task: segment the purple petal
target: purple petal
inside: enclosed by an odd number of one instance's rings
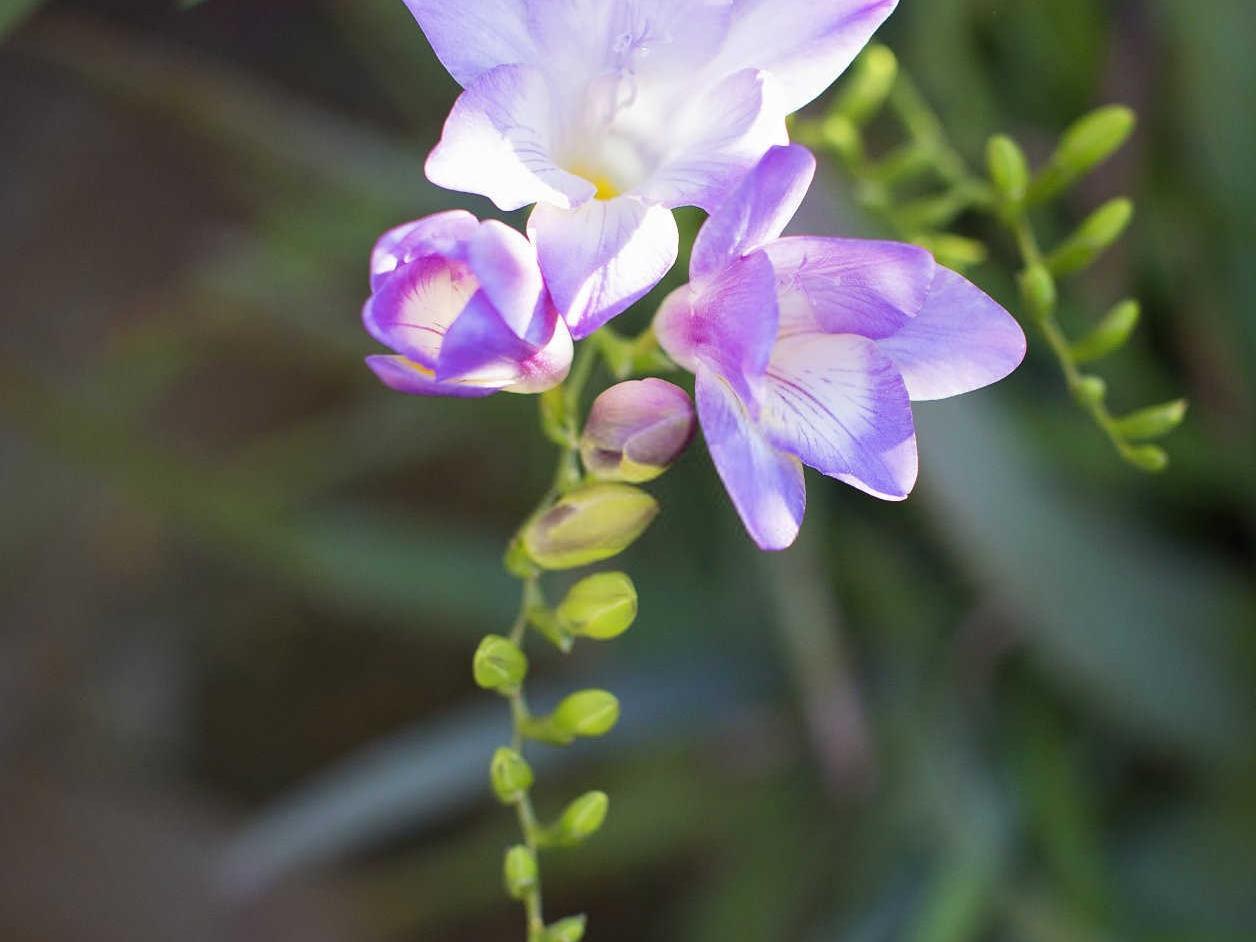
[[[818,96],[845,70],[896,6],[897,0],[734,0],[733,18],[726,43],[716,61],[715,68],[728,72],[748,66],[772,72],[782,86],[788,114],[797,110]]]
[[[893,336],[878,342],[878,347],[897,365],[912,400],[934,400],[965,393],[993,383],[1010,374],[1023,360],[1026,350],[1026,338],[1018,323],[998,304],[961,276],[945,268],[939,267],[922,311]]]
[[[543,309],[550,306],[534,247],[521,233],[497,221],[487,221],[478,230],[468,246],[468,259],[481,287],[499,314],[517,337],[542,341],[550,336],[552,325],[544,325]],[[528,331],[542,331],[543,336],[532,338]]]
[[[759,547],[766,550],[781,550],[791,545],[797,536],[805,511],[806,499],[803,469],[798,459],[775,448],[764,436],[731,386],[713,371],[701,369],[696,378],[696,400],[699,417],[712,458],[734,505],[749,533]]]
[[[466,263],[448,260],[435,256],[425,256],[410,263],[384,280],[381,287],[367,302],[363,311],[363,320],[368,333],[381,343],[430,369],[436,368],[445,334],[478,290],[477,282]]]
[[[557,75],[576,73],[588,77],[624,68],[654,76],[684,69],[687,77],[692,78],[695,69],[711,59],[722,45],[730,19],[730,3],[705,0],[636,0],[632,3],[603,0],[566,0],[562,3],[533,2],[529,24],[541,56],[536,62]]]
[[[367,364],[384,384],[395,391],[413,395],[428,396],[445,396],[465,398],[475,398],[487,396],[497,391],[497,387],[481,387],[437,382],[432,371],[401,356],[376,355],[366,358]]]
[[[815,157],[804,146],[773,147],[704,224],[695,243],[690,266],[691,277],[695,279],[719,270],[737,258],[748,254],[778,238],[797,211],[813,180],[816,168]]]
[[[475,234],[481,223],[466,210],[454,210],[437,214],[399,226],[385,233],[377,242],[371,255],[371,289],[376,292],[382,283],[398,268],[424,256],[439,255],[447,258],[460,256],[462,245]]]
[[[528,30],[529,4],[526,0],[477,0],[467,3],[452,3],[447,0],[405,0],[442,63],[460,84],[467,86],[483,73],[500,65],[535,62],[535,47]]]
[[[666,299],[655,319],[654,327],[661,346],[680,365],[697,374],[703,366],[715,369],[749,402],[754,402],[753,384],[766,370],[777,331],[777,305],[774,273],[764,253],[757,252],[726,267],[707,280],[682,287]]]
[[[764,247],[776,270],[783,336],[800,332],[853,333],[878,340],[895,334],[922,309],[937,266],[928,251],[902,243],[811,237],[796,237],[779,240]]]
[[[436,372],[436,380],[445,383],[508,389],[512,391],[542,391],[558,384],[565,378],[570,366],[572,351],[570,335],[551,307],[548,318],[549,333],[544,347],[539,348],[519,338],[492,305],[485,292],[480,292],[471,301],[446,334]]]
[[[637,190],[643,197],[672,206],[696,205],[713,212],[770,147],[789,142],[779,92],[770,76],[749,68],[729,76],[707,92],[694,98],[666,129],[672,144],[659,169]]]
[[[917,476],[916,438],[908,393],[892,361],[878,350],[876,342],[854,335],[802,334],[782,339],[774,350],[762,402],[762,421],[773,444],[797,456],[807,465],[883,499],[902,500],[911,491]]]
[[[542,200],[567,208],[591,199],[596,189],[593,184],[556,166],[552,152],[556,132],[551,91],[543,74],[538,69],[511,65],[497,67],[479,76],[458,99],[446,123],[441,141],[428,158],[426,172],[430,182],[445,188],[484,195],[508,212]]]
[[[671,268],[678,254],[678,231],[671,210],[630,197],[621,197],[608,201],[594,200],[572,211],[545,204],[537,205],[529,220],[527,229],[539,255],[541,268],[552,296],[577,341],[587,336],[649,292]]]

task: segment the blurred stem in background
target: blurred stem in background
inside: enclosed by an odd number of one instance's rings
[[[995,135],[988,146],[988,181],[972,172],[958,150],[950,144],[940,120],[886,46],[872,46],[862,54],[826,117],[799,121],[794,128],[799,139],[832,155],[857,182],[856,196],[864,207],[885,219],[899,236],[931,250],[941,263],[962,271],[985,261],[989,252],[983,243],[948,230],[968,211],[993,215],[1013,237],[1020,253],[1019,283],[1023,310],[1038,328],[1062,372],[1071,395],[1128,463],[1150,473],[1166,469],[1169,455],[1159,445],[1139,443],[1174,432],[1186,416],[1186,401],[1178,399],[1116,418],[1107,407],[1107,384],[1099,377],[1083,373],[1080,365],[1112,355],[1126,345],[1138,321],[1138,303],[1128,300],[1117,305],[1084,337],[1071,342],[1057,318],[1057,281],[1089,268],[1124,232],[1133,215],[1132,203],[1126,199],[1111,200],[1088,217],[1072,236],[1047,255],[1041,249],[1030,218],[1030,210],[1044,206],[1095,169],[1123,145],[1134,128],[1134,114],[1128,109],[1114,106],[1099,109],[1068,128],[1048,163],[1032,178],[1025,156],[1009,136]],[[908,135],[908,141],[878,160],[869,156],[863,129],[887,107]],[[931,177],[943,185],[942,191],[901,197],[903,189],[919,186]]]

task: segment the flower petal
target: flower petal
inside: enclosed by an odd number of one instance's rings
[[[709,279],[680,288],[664,300],[653,325],[661,347],[679,364],[695,374],[704,366],[715,369],[749,402],[756,401],[752,388],[767,368],[777,330],[777,305],[774,273],[765,253],[757,252],[722,269]]]
[[[596,200],[570,211],[542,203],[535,208],[528,222],[528,233],[537,248],[541,268],[552,296],[577,341],[587,336],[649,292],[671,268],[677,256],[679,235],[671,210],[631,197],[621,197],[608,201]]]
[[[363,311],[363,320],[368,333],[381,343],[430,369],[436,368],[446,333],[478,290],[477,282],[466,264],[434,256],[424,256],[410,263],[387,278],[377,292],[367,301]]]
[[[877,343],[880,349],[895,363],[913,400],[933,400],[961,394],[989,385],[1009,375],[1023,360],[1026,350],[1026,337],[1016,320],[983,292],[955,272],[939,266],[922,311],[894,335]]]
[[[496,387],[483,387],[437,382],[431,370],[402,356],[384,355],[375,355],[366,358],[367,364],[384,384],[395,391],[413,395],[428,396],[446,396],[464,398],[477,398],[486,396],[498,391]]]
[[[521,233],[497,221],[487,221],[478,230],[468,244],[468,260],[482,289],[504,321],[517,337],[542,342],[552,334],[552,326],[544,324],[543,310],[551,305],[545,288],[534,247]],[[540,331],[543,336],[532,336],[530,332]]]
[[[762,401],[762,421],[772,444],[797,456],[807,465],[883,499],[902,500],[911,490],[917,477],[917,456],[914,426],[908,393],[892,361],[879,350],[875,342],[854,335],[802,334],[782,339],[773,352]]]
[[[478,0],[468,3],[452,3],[447,0],[405,0],[441,62],[455,79],[465,87],[485,72],[500,65],[535,62],[537,57],[534,43],[528,29],[529,3],[525,0]]]
[[[772,146],[789,143],[778,86],[768,74],[748,68],[729,76],[694,99],[666,127],[671,144],[656,170],[636,192],[646,198],[674,207],[694,204],[712,212],[722,204],[731,191]]]
[[[782,336],[802,332],[850,333],[881,340],[896,333],[923,308],[937,265],[926,250],[902,243],[813,237],[795,237],[778,240],[765,247],[776,272]]]
[[[490,302],[486,292],[481,291],[471,301],[446,333],[435,377],[439,382],[509,389],[513,391],[542,391],[559,384],[566,377],[572,359],[572,346],[570,335],[551,306],[548,315],[549,334],[543,347],[533,345],[519,338]]]
[[[798,110],[818,96],[845,70],[896,6],[898,0],[734,0],[732,24],[724,47],[716,60],[715,68],[727,72],[742,68],[753,67],[770,71],[781,83],[788,113]]]
[[[701,368],[696,377],[695,395],[699,417],[712,458],[733,503],[749,533],[759,547],[766,550],[781,550],[791,545],[797,536],[805,512],[806,498],[803,468],[798,459],[774,447],[764,436],[742,401],[727,382],[714,371]]]
[[[459,97],[445,125],[441,140],[426,161],[427,178],[440,187],[487,196],[502,210],[511,211],[542,200],[566,208],[591,200],[597,190],[593,184],[556,166],[551,151],[555,133],[552,95],[543,73],[534,68],[510,65],[500,66],[482,74]]]
[[[748,254],[778,238],[797,211],[814,177],[816,166],[815,157],[803,146],[773,147],[704,224],[695,242],[690,267],[691,277],[695,279],[719,270],[737,258]]]
[[[462,244],[476,233],[480,223],[472,214],[464,210],[452,210],[423,218],[397,227],[385,233],[377,242],[371,255],[371,289],[376,292],[383,282],[398,268],[424,256],[437,255],[454,258],[460,254]]]

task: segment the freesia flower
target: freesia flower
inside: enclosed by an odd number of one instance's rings
[[[558,385],[567,377],[573,354],[572,338],[545,288],[533,247],[523,235],[497,221],[482,222],[461,210],[442,213],[391,230],[378,241],[371,258],[371,295],[362,313],[367,332],[397,354],[373,356],[366,361],[381,380],[395,390],[416,395],[484,396],[500,390],[533,394]]]
[[[582,339],[648,292],[675,263],[679,235],[670,209],[691,204],[712,211],[772,145],[788,142],[784,118],[820,94],[846,67],[896,5],[893,0],[405,0],[441,60],[464,89],[426,166],[429,180],[446,188],[485,195],[505,211],[537,203],[528,225],[548,286],[575,339]]]
[[[1007,376],[1023,360],[1026,339],[1013,317],[960,275],[938,265],[927,251],[902,243],[811,237],[778,238],[802,201],[816,169],[813,156],[800,146],[774,148],[705,225],[694,247],[690,284],[671,294],[659,311],[655,325],[662,347],[695,376],[698,416],[716,467],[747,530],[762,549],[787,548],[797,536],[806,505],[803,464],[886,500],[903,500],[914,487],[919,463],[910,401],[940,399],[980,388]]]

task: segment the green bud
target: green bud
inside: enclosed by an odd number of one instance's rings
[[[858,125],[866,122],[881,110],[897,79],[898,65],[895,55],[889,48],[881,45],[873,45],[868,47],[856,62],[851,75],[835,106],[835,113]]]
[[[1058,147],[1045,169],[1031,184],[1028,196],[1030,203],[1040,203],[1062,191],[1108,158],[1122,146],[1134,129],[1136,117],[1132,110],[1123,106],[1105,106],[1076,121],[1062,136]]]
[[[570,695],[561,702],[550,718],[550,723],[555,730],[569,738],[574,737],[593,738],[611,731],[618,721],[620,713],[619,701],[613,694],[602,690],[587,690]]]
[[[1142,470],[1152,473],[1164,472],[1169,463],[1169,456],[1163,449],[1155,445],[1130,446],[1122,450],[1121,454],[1129,463]]]
[[[552,846],[569,847],[581,844],[601,828],[607,816],[609,805],[608,795],[600,791],[593,791],[585,794],[575,800],[565,809],[560,818],[547,835],[548,841]]]
[[[591,564],[613,557],[628,548],[648,527],[659,511],[657,500],[638,488],[618,483],[599,483],[581,487],[567,494],[528,525],[521,536],[530,559],[543,568],[553,570],[569,569]]]
[[[917,236],[913,241],[933,254],[939,263],[947,267],[962,271],[980,264],[986,260],[988,253],[985,245],[977,240],[948,233],[931,233]]]
[[[539,876],[539,870],[535,855],[527,846],[517,845],[510,848],[506,853],[503,866],[503,879],[508,895],[517,900],[522,900],[537,887]]]
[[[490,767],[490,777],[495,794],[503,804],[514,804],[531,788],[534,779],[532,770],[522,755],[514,749],[503,747],[497,750],[493,757]]]
[[[1188,403],[1184,398],[1139,410],[1116,421],[1116,431],[1125,439],[1134,440],[1158,438],[1171,432],[1180,426],[1184,420],[1188,409]]]
[[[1005,135],[996,135],[989,140],[987,148],[987,160],[989,175],[999,193],[1009,204],[1018,205],[1024,200],[1029,181],[1028,163],[1022,150],[1013,139]]]
[[[832,114],[820,124],[820,131],[823,142],[844,160],[850,162],[856,162],[862,160],[864,153],[862,139],[858,127],[848,118],[840,114]]]
[[[1023,271],[1019,277],[1020,288],[1034,316],[1040,319],[1047,318],[1054,312],[1057,301],[1057,291],[1055,282],[1050,273],[1043,265],[1035,264]]]
[[[586,927],[586,916],[579,916],[566,918],[550,926],[543,937],[545,942],[579,942],[583,939]]]
[[[473,657],[473,672],[476,683],[483,689],[500,691],[505,694],[515,691],[525,678],[528,667],[527,658],[515,643],[504,637],[491,635],[484,638]]]
[[[632,581],[625,573],[609,572],[589,576],[573,586],[557,610],[560,625],[572,634],[599,640],[610,640],[622,634],[632,625],[638,610],[638,597]]]
[[[1080,364],[1088,363],[1104,358],[1124,346],[1134,331],[1140,319],[1140,307],[1137,301],[1127,300],[1117,305],[1105,315],[1089,333],[1071,345],[1071,350],[1074,361]]]
[[[1077,397],[1086,405],[1095,406],[1102,402],[1107,392],[1107,386],[1105,381],[1097,376],[1088,375],[1080,377],[1073,385],[1073,389]]]
[[[1088,267],[1123,234],[1132,219],[1134,208],[1130,199],[1118,198],[1107,202],[1086,219],[1074,234],[1054,251],[1048,260],[1048,265],[1057,278],[1083,270]]]

